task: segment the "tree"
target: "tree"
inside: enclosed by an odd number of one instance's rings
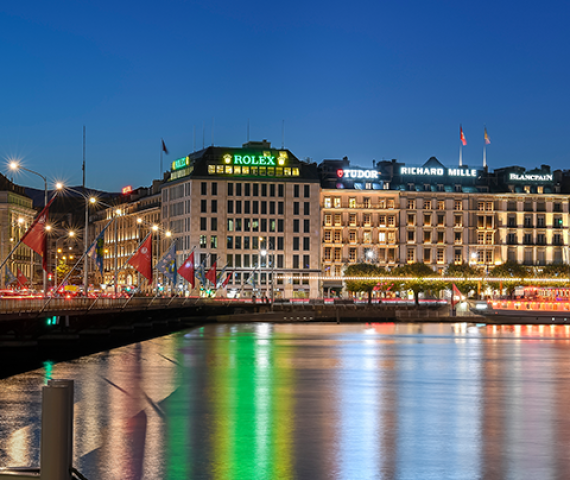
[[[446,269],[445,273],[447,277],[452,277],[462,279],[447,283],[447,288],[452,289],[452,285],[455,284],[460,291],[465,292],[477,289],[477,285],[478,281],[472,279],[475,277],[481,277],[481,271],[464,262],[460,264],[449,264]]]
[[[541,271],[537,275],[538,278],[559,278],[560,282],[549,283],[550,286],[558,286],[560,287],[567,286],[570,275],[570,265],[562,264],[551,264],[542,267]]]
[[[384,269],[372,264],[366,263],[360,263],[358,264],[352,264],[345,268],[344,273],[345,277],[379,277],[387,275]],[[367,292],[368,296],[368,303],[371,304],[371,294],[374,288],[378,283],[379,280],[375,279],[371,280],[360,279],[356,280],[346,280],[345,283],[347,290],[354,293],[359,292]]]
[[[392,272],[394,276],[409,277],[410,279],[400,281],[400,287],[405,290],[411,290],[414,294],[415,304],[419,306],[419,293],[429,290],[440,291],[444,286],[442,282],[435,282],[429,278],[436,278],[439,276],[427,265],[418,261],[418,263],[409,264],[395,268]]]
[[[531,272],[528,267],[512,261],[508,261],[503,264],[495,266],[489,273],[489,277],[498,279],[502,279],[503,284],[509,295],[513,292],[516,286],[526,283],[524,280],[508,280],[511,278],[517,278],[524,279],[532,276]],[[494,280],[496,282],[502,280]]]

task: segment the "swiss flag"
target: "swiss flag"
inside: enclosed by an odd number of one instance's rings
[[[137,252],[131,257],[127,263],[134,267],[140,273],[151,283],[153,278],[152,265],[152,236],[150,233],[140,246]]]
[[[20,285],[24,286],[25,285],[28,283],[28,279],[25,276],[20,270],[18,267],[17,272],[17,279]]]
[[[192,288],[196,287],[195,286],[195,271],[194,250],[188,257],[178,269],[177,273],[189,282]]]
[[[49,213],[49,208],[55,197],[55,195],[34,220],[31,225],[22,238],[21,242],[27,245],[35,252],[42,256],[42,266],[45,271],[47,271],[47,237],[45,228]]]
[[[458,289],[455,284],[453,284],[452,289],[452,294],[451,303],[454,308],[456,304],[460,302],[463,297],[462,293]],[[457,300],[455,299],[458,298]]]
[[[467,145],[467,141],[463,131],[462,128],[461,124],[460,127],[460,139],[464,147],[465,146]]]
[[[217,273],[216,266],[216,262],[218,261],[215,261],[211,268],[208,271],[205,275],[205,278],[211,282],[215,287],[216,284]]]

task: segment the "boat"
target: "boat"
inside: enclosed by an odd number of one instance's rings
[[[477,313],[488,318],[490,323],[531,324],[570,324],[570,287],[551,287],[530,286],[516,288],[511,298],[495,298],[487,300],[487,308],[483,310],[479,309]]]

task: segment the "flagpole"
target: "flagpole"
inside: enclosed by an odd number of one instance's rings
[[[484,144],[483,153],[483,167],[485,167],[487,166],[486,155],[486,143]]]
[[[462,166],[462,149],[463,145],[461,140],[460,139],[460,143],[459,158],[459,166]]]

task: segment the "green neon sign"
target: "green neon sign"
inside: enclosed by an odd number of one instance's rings
[[[264,166],[264,165],[271,166],[275,166],[275,156],[257,155],[233,155],[232,161],[233,165],[241,165]]]
[[[190,161],[189,157],[184,157],[176,160],[172,162],[172,171],[174,171],[182,169],[190,165]]]

